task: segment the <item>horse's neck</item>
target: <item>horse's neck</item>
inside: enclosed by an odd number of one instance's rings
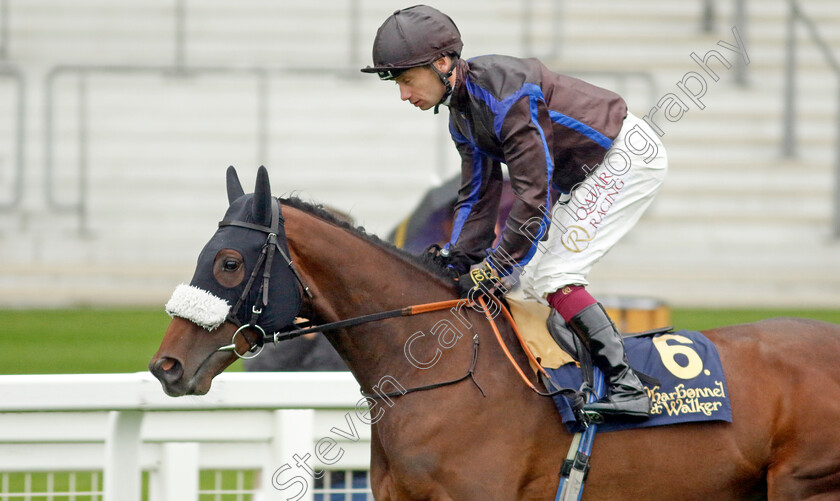
[[[304,263],[303,267],[318,289],[319,297],[315,298],[316,304],[345,318],[349,315],[356,315],[412,305],[412,301],[421,302],[451,298],[451,286],[430,272],[400,256],[394,251],[377,244],[362,236],[301,211],[286,210],[286,227],[291,249],[296,256],[295,262]]]
[[[484,314],[465,307],[374,322],[327,335],[364,390],[382,395],[409,389],[446,387],[413,393],[411,399],[376,399],[381,405],[377,414],[373,459],[380,474],[389,469],[415,471],[417,455],[445,451],[449,454],[463,453],[458,444],[474,443],[486,454],[498,453],[486,441],[486,431],[505,423],[505,435],[518,445],[517,457],[526,457],[539,442],[555,449],[562,434],[551,400],[538,397],[522,382],[495,339]],[[318,322],[333,321],[420,304],[456,298],[446,283],[388,251],[356,235],[305,214],[287,211],[286,222],[293,258],[316,293],[312,305]],[[519,364],[527,371],[527,362],[507,326],[499,321],[499,327]],[[377,448],[379,438],[388,444]]]
[[[286,228],[293,261],[297,263],[305,279],[315,294],[311,304],[314,320],[319,323],[336,321],[431,302],[454,298],[451,290],[444,281],[394,253],[346,229],[341,228],[301,211],[285,210]],[[427,318],[407,318],[399,320],[371,322],[338,334],[328,336],[361,382],[366,371],[377,374],[400,372],[396,365],[408,365],[404,354],[405,344],[410,336],[420,330],[427,330],[434,322]]]

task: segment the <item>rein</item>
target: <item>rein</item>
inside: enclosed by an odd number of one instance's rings
[[[318,326],[314,326],[290,331],[282,331],[269,335],[265,336],[264,341],[271,341],[275,343],[286,340],[295,338],[308,333],[335,330],[381,320],[398,317],[411,316],[424,313],[438,311],[451,308],[456,306],[463,300],[448,300],[445,301],[415,305],[393,310],[370,314],[339,321],[329,323]]]
[[[524,373],[519,365],[515,360],[503,340],[500,332],[493,317],[486,306],[483,298],[480,296],[478,301],[482,308],[499,344],[506,356],[521,378],[531,390],[541,396],[547,397],[551,397],[562,394],[568,397],[575,403],[574,408],[579,403],[582,408],[583,403],[583,398],[578,391],[568,388],[561,388],[555,391],[545,392],[540,391],[530,380]],[[506,307],[499,302],[500,309],[503,311],[516,336],[519,340],[524,352],[529,359],[550,382],[550,375],[543,369],[530,350],[522,337],[512,316]]]
[[[489,311],[483,297],[479,296],[477,301],[470,300],[470,306],[477,304],[481,306],[487,320],[491,326],[497,341],[511,364],[528,387],[540,396],[549,397],[562,394],[569,398],[573,403],[573,408],[577,409],[583,406],[584,400],[581,393],[571,388],[563,388],[550,392],[541,392],[527,377],[513,357],[502,338],[494,317]],[[473,356],[471,364],[466,374],[459,378],[449,381],[385,393],[372,393],[361,392],[364,397],[373,399],[395,397],[414,392],[434,389],[444,386],[457,383],[470,378],[485,398],[486,396],[483,390],[475,379],[474,372],[477,360],[479,343],[478,334],[473,335]],[[512,316],[506,307],[497,300],[500,307],[519,340],[522,347],[530,361],[534,363],[550,382],[550,376],[539,364],[523,339]],[[464,300],[453,300],[447,302],[457,304]],[[420,305],[419,307],[432,305]]]
[[[271,219],[269,227],[236,220],[222,220],[218,226],[237,226],[266,233],[267,237],[257,262],[240,297],[227,316],[227,320],[238,326],[232,337],[230,344],[220,347],[217,351],[232,351],[238,358],[254,358],[260,354],[266,342],[276,343],[296,338],[309,333],[330,331],[386,319],[409,316],[449,309],[464,303],[465,299],[459,299],[428,303],[360,316],[316,326],[278,331],[268,335],[258,322],[263,310],[269,303],[269,282],[271,275],[271,267],[275,252],[279,252],[306,295],[312,297],[309,287],[305,284],[284,248],[285,243],[278,239],[284,220],[281,214],[278,199],[271,198]],[[494,317],[490,312],[483,297],[479,296],[478,300],[468,299],[466,304],[471,307],[477,304],[481,306],[500,346],[508,359],[527,386],[538,395],[548,397],[564,394],[574,403],[573,408],[583,407],[583,398],[580,392],[569,388],[561,388],[555,391],[541,392],[527,377],[513,357],[502,338]],[[473,376],[477,362],[479,343],[478,334],[473,335],[473,357],[467,373],[462,377],[449,381],[422,386],[389,393],[361,393],[365,398],[379,398],[400,396],[408,393],[433,389],[471,379],[483,396],[487,396]],[[242,324],[236,317],[240,309],[246,302],[252,287],[257,280],[261,270],[263,277],[258,290],[261,306],[253,305],[249,323]],[[528,358],[550,382],[550,378],[540,365],[524,342],[509,311],[500,301],[496,300],[519,340]],[[250,348],[242,355],[236,349],[236,336],[250,328],[258,331],[260,337],[253,343],[242,335]]]
[[[272,334],[263,334],[256,344],[251,346],[250,352],[261,346],[266,342],[271,342],[275,344],[281,341],[290,340],[309,333],[329,331],[391,318],[410,316],[447,309],[457,305],[463,300],[448,300],[444,301],[410,306],[398,309],[375,313],[320,325],[286,331],[279,331]],[[216,351],[232,351],[241,358],[252,358],[255,354],[250,357],[246,357],[235,350],[235,342],[221,347]],[[236,334],[250,324],[246,324],[234,333],[234,341]]]
[[[409,316],[449,309],[463,303],[464,298],[417,305],[360,316],[320,325],[286,331],[279,331],[272,334],[265,334],[249,351],[260,349],[250,357],[239,354],[235,348],[235,342],[221,347],[216,351],[232,351],[241,358],[253,358],[259,354],[265,342],[277,343],[281,341],[293,339],[308,333],[330,331],[385,319]],[[548,392],[540,391],[525,374],[513,357],[502,338],[494,317],[489,311],[483,297],[480,296],[477,301],[469,300],[468,306],[480,305],[500,347],[521,378],[530,389],[540,396],[549,397],[562,394],[573,400],[575,409],[583,404],[583,398],[580,392],[570,388],[563,388]],[[361,390],[363,397],[375,399],[401,396],[408,393],[429,390],[461,382],[466,379],[471,379],[483,396],[486,396],[483,390],[475,379],[474,374],[477,361],[479,345],[478,334],[473,335],[473,356],[469,369],[465,375],[449,381],[385,393],[369,393]],[[504,305],[498,302],[500,307],[515,333],[527,356],[546,377],[550,378],[541,367],[524,342],[512,316]],[[234,333],[234,342],[236,334],[249,325],[247,324]]]

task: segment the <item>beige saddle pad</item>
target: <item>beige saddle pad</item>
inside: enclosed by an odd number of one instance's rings
[[[560,348],[550,335],[546,324],[551,308],[540,303],[519,298],[513,298],[509,295],[506,299],[510,307],[510,311],[516,323],[524,342],[543,367],[554,369],[574,361],[570,355]],[[531,368],[535,371],[539,370],[535,367]]]

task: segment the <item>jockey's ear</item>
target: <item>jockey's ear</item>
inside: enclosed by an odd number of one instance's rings
[[[244,195],[244,191],[242,187],[237,174],[233,166],[229,166],[226,173],[227,187],[227,192],[229,204],[232,204],[235,200]]]
[[[258,224],[265,226],[270,226],[271,222],[271,192],[267,170],[263,165],[258,169],[253,202],[254,217]]]
[[[440,72],[445,73],[448,71],[451,63],[450,56],[443,56],[432,63]]]

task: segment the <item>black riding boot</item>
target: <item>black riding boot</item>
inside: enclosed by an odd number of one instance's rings
[[[568,326],[591,350],[594,365],[603,372],[608,381],[608,389],[606,395],[596,402],[584,405],[584,410],[596,412],[607,418],[618,418],[626,420],[646,420],[650,415],[650,400],[641,382],[628,363],[622,338],[615,326],[600,303],[596,303],[583,309],[568,322]]]

